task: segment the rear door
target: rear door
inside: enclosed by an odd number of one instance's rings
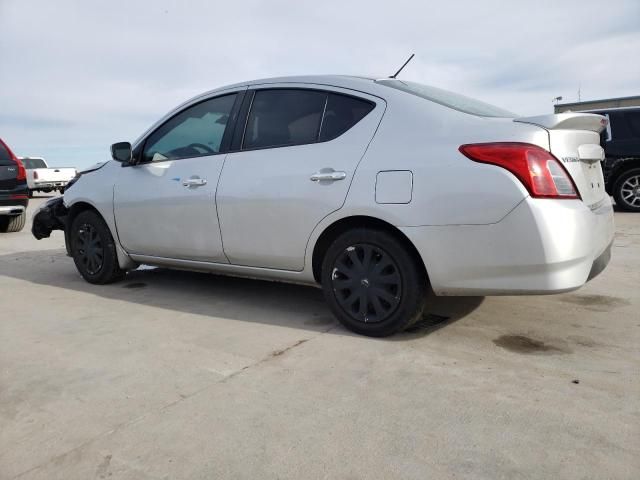
[[[303,269],[306,244],[313,229],[324,217],[342,206],[354,173],[383,115],[385,105],[382,99],[342,89],[304,84],[283,84],[249,90],[243,109],[250,109],[235,141],[236,150],[229,153],[225,162],[217,195],[217,203],[225,253],[231,264],[299,271]]]

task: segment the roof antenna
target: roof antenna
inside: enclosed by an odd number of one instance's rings
[[[412,53],[408,59],[407,60],[394,75],[390,76],[389,78],[395,79],[400,72],[404,69],[407,64],[411,61],[415,54]]]

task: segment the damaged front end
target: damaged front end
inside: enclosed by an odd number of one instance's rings
[[[39,240],[43,238],[48,238],[53,230],[61,230],[65,231],[66,222],[69,212],[63,201],[63,197],[57,197],[48,201],[37,210],[33,218],[32,227],[31,231],[34,237]]]

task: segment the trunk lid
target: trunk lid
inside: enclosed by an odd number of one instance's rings
[[[18,166],[15,163],[7,164],[0,161],[0,191],[14,190],[17,185]]]
[[[600,145],[600,132],[607,126],[607,118],[600,115],[580,113],[561,113],[531,117],[515,118],[515,122],[536,125],[547,130],[549,137],[549,150],[563,165],[573,180],[584,203],[593,209],[597,208],[607,196],[605,188],[601,162],[604,157],[604,151]]]

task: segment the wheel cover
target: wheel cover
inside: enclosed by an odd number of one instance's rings
[[[625,180],[621,187],[621,196],[623,201],[630,206],[635,207],[640,207],[640,175],[634,175]]]
[[[94,275],[98,273],[103,266],[104,258],[104,249],[102,240],[95,227],[86,223],[81,225],[76,234],[76,246],[75,250],[78,259],[85,269],[90,275]]]
[[[391,316],[399,305],[402,293],[402,283],[399,269],[394,259],[381,248],[370,244],[355,244],[347,248],[337,256],[332,269],[331,280],[336,299],[343,311],[356,321],[367,323],[382,322]]]

